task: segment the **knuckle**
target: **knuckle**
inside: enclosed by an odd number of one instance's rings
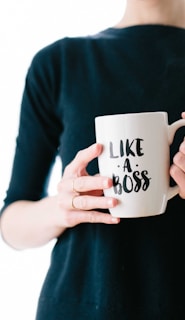
[[[83,152],[83,150],[79,150],[76,154],[75,158],[76,160],[80,160]]]
[[[75,162],[76,164],[76,158],[74,158],[70,163],[66,165],[63,175],[64,178],[64,176],[67,177],[71,177],[76,175],[76,167]]]
[[[65,224],[68,228],[69,227],[73,226],[73,218],[71,214],[69,213],[71,212],[65,211],[65,212],[63,215],[64,226]]]
[[[84,177],[78,177],[76,180],[75,184],[75,188],[79,191],[83,191],[84,190],[85,182],[83,178]]]
[[[82,210],[88,209],[87,208],[87,197],[83,196],[79,196],[77,200],[78,202],[78,207]]]
[[[185,184],[184,181],[184,172],[176,165],[172,165],[172,167],[170,169],[170,174],[171,176],[179,186],[181,189],[183,184],[184,185]]]
[[[91,212],[89,212],[88,215],[88,221],[91,223],[95,223],[96,221],[95,215]]]
[[[185,153],[185,142],[182,142],[180,146],[180,150],[184,155]]]
[[[80,223],[80,220],[77,212],[74,212],[70,210],[66,209],[67,210],[63,210],[62,215],[62,217],[63,225],[69,228],[70,228]]]
[[[170,169],[170,174],[173,176],[175,176],[178,170],[179,170],[175,164],[173,164]],[[174,163],[175,163],[175,162],[174,161]]]
[[[64,174],[69,173],[71,170],[71,163],[70,163],[66,165],[64,172]]]
[[[182,153],[180,152],[176,153],[176,154],[173,159],[173,162],[177,165],[178,165],[183,161],[184,157]]]

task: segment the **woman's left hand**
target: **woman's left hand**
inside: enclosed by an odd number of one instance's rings
[[[173,159],[173,163],[170,169],[170,172],[171,176],[178,185],[179,187],[179,194],[184,200],[185,198],[185,138],[184,140],[180,145],[179,150],[175,155]],[[185,120],[185,112],[182,113],[182,118],[184,118]]]

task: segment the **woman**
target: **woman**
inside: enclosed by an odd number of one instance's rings
[[[17,250],[44,245],[52,239],[58,238],[52,253],[51,263],[40,296],[36,319],[40,320],[125,319],[151,319],[176,320],[185,318],[184,298],[182,292],[185,285],[185,240],[184,235],[185,213],[185,144],[182,131],[177,133],[171,152],[173,162],[170,171],[172,177],[179,186],[179,195],[169,201],[165,214],[159,216],[137,219],[126,219],[112,218],[107,209],[117,205],[117,199],[102,196],[103,190],[112,186],[111,179],[97,175],[97,157],[101,154],[102,146],[95,143],[94,126],[94,117],[103,114],[152,111],[167,111],[171,122],[178,120],[181,114],[185,118],[184,108],[185,98],[185,0],[128,0],[124,16],[118,24],[93,36],[58,40],[36,54],[28,71],[22,103],[19,132],[11,179],[1,216],[1,231],[6,242]],[[59,183],[56,196],[47,197],[47,187],[49,175],[57,153],[61,157],[63,168],[62,177]]]

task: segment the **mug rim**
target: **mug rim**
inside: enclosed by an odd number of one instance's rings
[[[100,115],[95,117],[95,119],[101,118],[120,117],[128,116],[128,117],[132,116],[136,116],[141,115],[141,116],[156,115],[161,115],[166,116],[167,114],[167,112],[165,111],[154,111],[152,112],[140,112],[126,113],[110,114]]]

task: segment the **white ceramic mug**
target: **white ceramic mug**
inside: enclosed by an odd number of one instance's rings
[[[121,114],[100,116],[95,118],[96,141],[103,145],[103,151],[98,160],[100,175],[107,176],[113,179],[113,187],[105,191],[105,195],[119,199],[119,204],[114,208],[110,209],[110,213],[116,217],[140,217],[157,215],[165,212],[167,201],[173,197],[178,193],[178,186],[170,187],[170,177],[169,173],[170,159],[170,145],[173,141],[176,130],[185,125],[185,119],[179,120],[170,125],[168,123],[168,116],[166,112],[150,112],[146,113],[141,113]]]

